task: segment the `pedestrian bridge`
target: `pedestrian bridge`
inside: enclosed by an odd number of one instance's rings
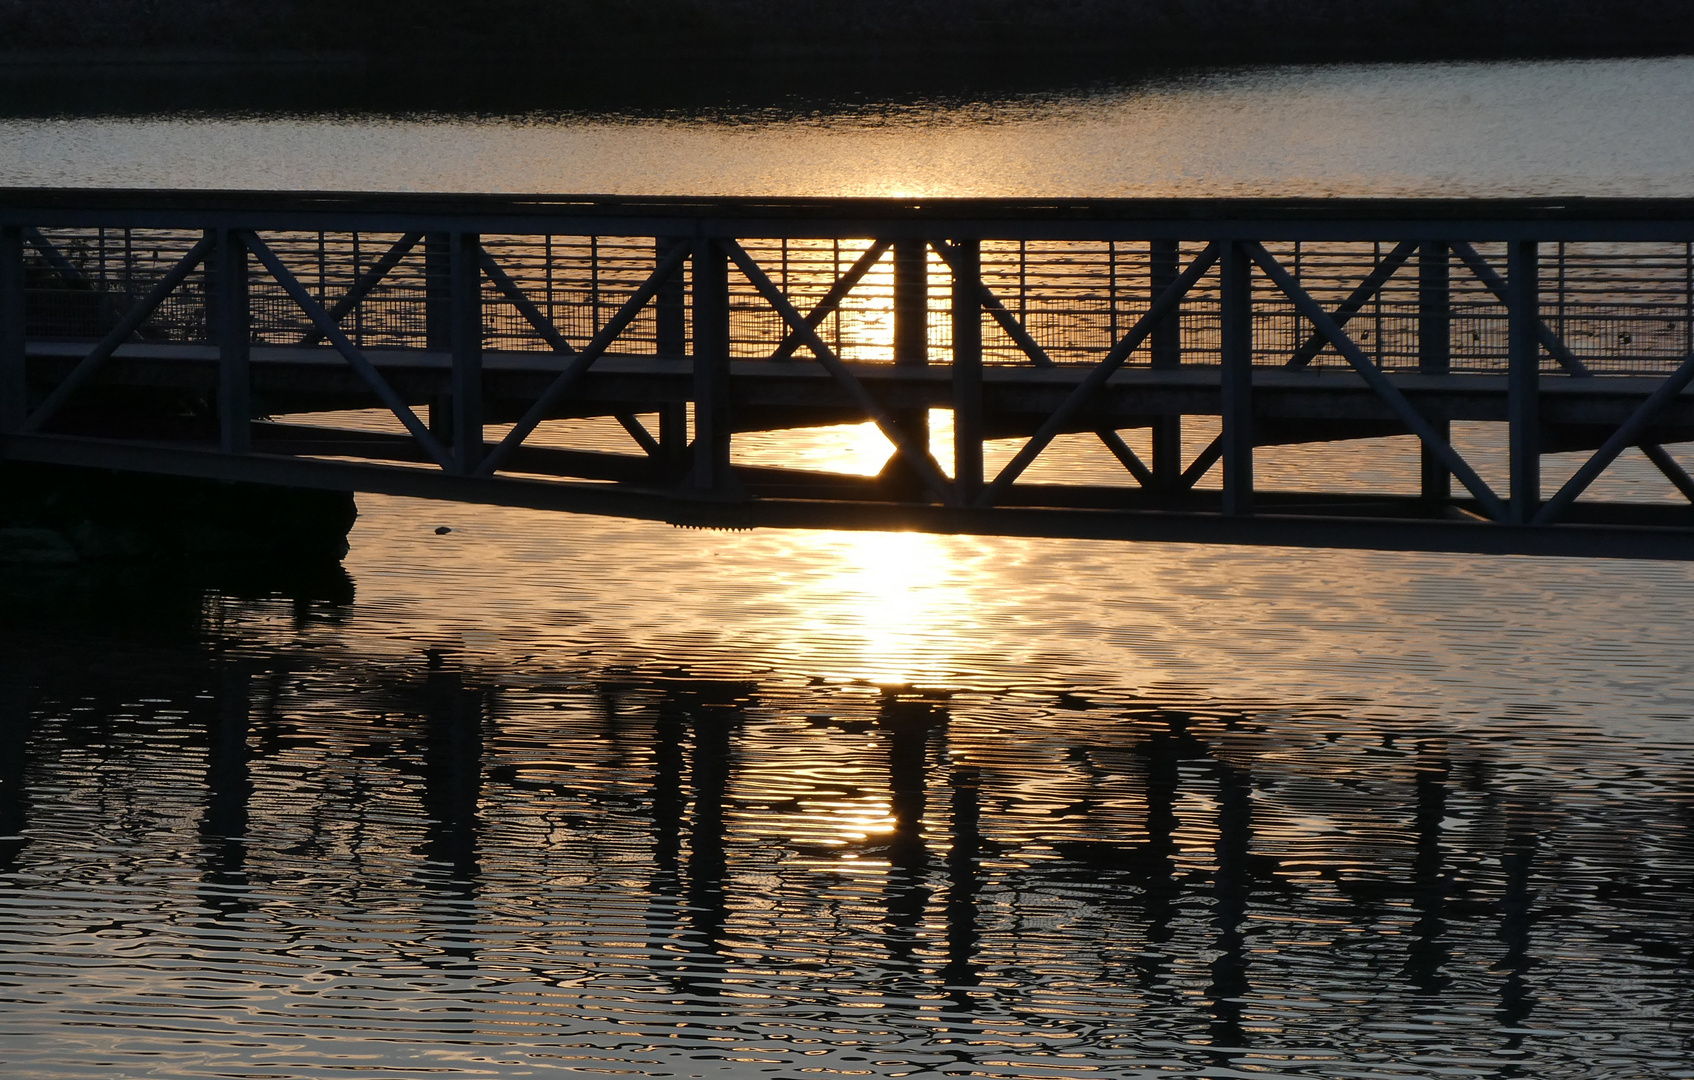
[[[0,189],[0,458],[275,485],[386,493],[738,528],[771,526],[1653,558],[1694,558],[1694,483],[1671,449],[1694,436],[1694,200],[1123,200],[673,198]],[[739,451],[749,435],[869,422],[892,446],[887,466],[870,477]],[[1671,499],[1618,502],[1592,486],[1622,459],[1657,470]],[[1112,476],[1054,481],[1030,467],[1087,441],[1114,462]],[[1257,451],[1309,443],[1309,476],[1255,484]],[[1386,439],[1403,473],[1336,485],[1351,459]]]

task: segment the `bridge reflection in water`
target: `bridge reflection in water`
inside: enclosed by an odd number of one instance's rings
[[[857,1052],[891,1063],[980,1063],[1008,1055],[1044,1068],[1082,1052],[1096,1065],[1375,1054],[1404,1063],[1450,1053],[1460,1075],[1489,1074],[1522,1058],[1558,1069],[1562,1043],[1537,1038],[1588,1008],[1599,1031],[1622,1021],[1568,984],[1541,1025],[1536,987],[1595,978],[1586,957],[1605,955],[1605,985],[1638,1024],[1637,1007],[1690,999],[1688,776],[1635,754],[1611,767],[1544,718],[1533,754],[1433,723],[1373,722],[1336,714],[1095,698],[695,677],[679,669],[578,670],[485,679],[435,650],[406,667],[240,652],[189,657],[120,649],[92,675],[41,645],[21,644],[4,695],[0,873],[15,885],[1,915],[11,936],[70,935],[84,951],[130,926],[147,934],[146,978],[103,982],[95,1014],[143,1002],[163,1036],[197,1026],[238,1038],[246,1021],[219,1016],[189,984],[211,977],[267,1031],[373,1023],[369,1002],[406,1005],[384,1031],[544,1058],[566,1050],[626,1063],[682,1050],[845,1069]],[[62,975],[30,968],[19,985],[24,1020]],[[1589,752],[1587,776],[1564,780],[1541,756]],[[297,979],[327,992],[277,1009],[266,996]],[[65,909],[54,890],[73,884],[83,910]],[[1444,1027],[1417,1034],[1438,1001]]]
[[[0,195],[0,457],[22,460],[541,507],[720,526],[785,526],[1680,558],[1694,554],[1694,482],[1669,448],[1694,438],[1694,202],[1655,200],[885,200],[419,196],[11,190]],[[1255,481],[1258,448],[1414,439],[1417,455],[1379,490],[1335,490],[1317,468],[1290,491]],[[756,462],[745,449],[760,433],[872,422],[893,454],[878,476],[848,475],[801,459],[767,438]],[[1650,461],[1677,504],[1597,499],[1592,485],[1627,452]],[[1037,461],[1090,444],[1112,472],[1083,483],[1034,482]],[[1505,469],[1481,461],[1453,425],[1501,446]],[[586,419],[616,423],[623,449],[581,436]]]

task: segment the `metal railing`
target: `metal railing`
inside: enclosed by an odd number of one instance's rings
[[[1560,242],[1538,261],[1541,318],[1589,368],[1598,372],[1663,374],[1694,347],[1694,244]],[[1055,362],[1084,362],[1109,347],[1151,295],[1149,244],[1109,241],[984,241],[982,280]],[[36,231],[26,257],[31,339],[96,340],[201,237],[195,231],[57,228]],[[644,236],[482,235],[482,246],[567,339],[591,339],[654,266],[654,243]],[[425,242],[383,275],[346,313],[342,324],[359,347],[427,348],[430,298],[444,294],[444,264],[432,267]],[[354,232],[266,233],[265,241],[322,305],[333,304],[404,238],[402,234]],[[1448,251],[1449,358],[1454,371],[1504,371],[1508,355],[1505,306],[1458,256]],[[1414,265],[1388,278],[1354,315],[1354,337],[1380,368],[1415,369],[1420,361],[1420,286]],[[862,362],[892,361],[893,257],[887,250],[819,330],[841,358]],[[874,243],[872,238],[743,241],[796,301],[819,298]],[[1267,243],[1309,294],[1334,306],[1382,265],[1393,246],[1377,242]],[[1316,331],[1291,303],[1273,296],[1254,302],[1254,364],[1284,365]],[[767,356],[786,336],[786,329],[744,279],[731,282],[731,350],[735,357]],[[206,278],[192,277],[137,332],[144,338],[185,343],[209,341]],[[484,348],[545,352],[550,346],[495,283],[484,281]],[[253,344],[289,344],[308,335],[310,323],[275,282],[257,282],[253,290]],[[1180,348],[1188,363],[1216,363],[1220,330],[1216,283],[1204,281],[1185,297]],[[948,269],[932,252],[927,265],[928,346],[950,349]],[[648,311],[619,338],[619,352],[656,353],[656,326]],[[985,362],[1026,363],[1018,344],[996,325],[985,332]],[[1502,274],[1506,257],[1503,244],[1475,244],[1475,255]],[[1309,361],[1319,367],[1345,365],[1331,347]],[[1151,364],[1150,344],[1130,359],[1130,365]],[[1262,273],[1254,271],[1253,286],[1266,288]]]

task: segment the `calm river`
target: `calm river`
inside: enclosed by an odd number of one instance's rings
[[[1694,1078],[1694,566],[872,534],[732,533],[367,496],[342,575],[297,580],[257,567],[201,571],[0,571],[0,1064],[18,1077],[1075,1076]],[[1264,69],[1022,98],[622,116],[96,115],[0,118],[0,184],[808,194],[1694,194],[1694,59],[1647,61]],[[804,453],[875,468],[880,451],[857,428],[808,435]],[[1638,470],[1617,483],[1662,498]]]

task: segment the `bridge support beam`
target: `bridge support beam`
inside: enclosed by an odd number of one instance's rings
[[[1183,470],[1181,431],[1181,416],[1163,415],[1154,419],[1151,433],[1153,486],[1159,490],[1173,491],[1181,487]],[[1171,370],[1181,366],[1180,305],[1153,329],[1150,338],[1152,367],[1157,370]],[[1155,301],[1179,276],[1179,246],[1176,240],[1155,239],[1150,242],[1150,293]]]
[[[452,449],[454,465],[459,472],[469,476],[480,463],[483,447],[483,412],[481,256],[480,235],[472,233],[452,233],[449,264],[451,374],[452,414]]]
[[[893,361],[897,367],[922,367],[928,365],[928,242],[902,239],[893,243]],[[922,498],[923,486],[916,468],[897,453],[889,461],[882,475],[898,498]],[[899,409],[890,411],[895,425],[908,436],[911,443],[925,453],[930,451],[928,409]]]
[[[662,356],[684,357],[688,352],[685,279],[681,267],[662,283],[654,299],[656,352]],[[685,469],[688,454],[687,401],[661,403],[658,416],[660,456],[668,473],[673,476]],[[655,240],[655,267],[678,247],[689,242],[686,238],[660,237]]]
[[[1511,524],[1526,524],[1534,519],[1540,504],[1540,459],[1539,374],[1540,359],[1538,269],[1538,249],[1535,241],[1513,241],[1508,250],[1508,353],[1509,491],[1508,514]]]
[[[731,420],[729,394],[730,329],[729,316],[728,256],[723,246],[705,237],[694,240],[693,265],[693,387],[695,400],[693,454],[691,483],[696,490],[722,492],[730,485]]]
[[[27,415],[26,337],[26,311],[22,228],[17,226],[0,227],[0,431],[13,431],[19,428]]]
[[[451,233],[431,232],[424,235],[424,286],[425,348],[432,352],[449,353],[452,347]],[[431,434],[444,444],[450,444],[453,435],[452,396],[450,390],[430,403],[428,409],[428,424]]]
[[[1421,245],[1419,253],[1419,294],[1418,327],[1419,372],[1429,374],[1447,374],[1451,366],[1450,265],[1448,246],[1444,241],[1427,241]],[[1451,496],[1451,474],[1439,457],[1420,442],[1421,474],[1421,497],[1432,504],[1445,504]],[[1450,440],[1450,421],[1438,419],[1430,422],[1441,437]]]
[[[956,240],[953,247],[951,311],[953,345],[954,471],[957,500],[960,505],[970,505],[981,492],[983,485],[983,443],[984,433],[983,396],[982,313],[980,275],[980,243],[977,239]]]
[[[208,328],[219,349],[218,411],[221,449],[227,453],[247,453],[251,448],[250,354],[251,350],[251,311],[248,248],[237,231],[218,228],[211,233],[215,244],[210,264],[213,286],[212,325]]]
[[[1250,269],[1251,259],[1240,243],[1230,242],[1223,246],[1221,264],[1221,455],[1223,471],[1222,509],[1226,515],[1241,516],[1253,513],[1253,484],[1252,374],[1253,340]]]

